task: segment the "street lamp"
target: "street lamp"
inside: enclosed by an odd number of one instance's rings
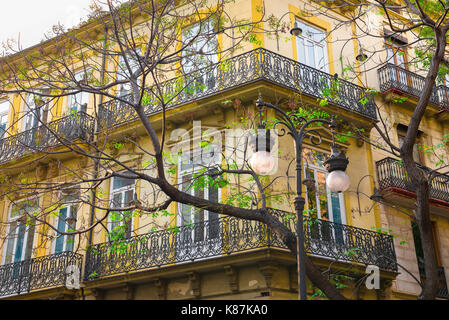
[[[349,162],[343,151],[338,151],[337,147],[334,145],[332,149],[332,153],[330,157],[324,163],[329,174],[326,179],[326,183],[328,187],[331,192],[340,193],[345,191],[349,188],[350,184],[350,180],[348,176],[345,171]]]
[[[297,229],[297,256],[298,278],[298,292],[300,300],[307,300],[305,261],[304,236],[303,223],[303,213],[305,202],[302,192],[301,169],[302,171],[302,144],[305,137],[309,136],[312,144],[317,145],[321,144],[321,135],[316,129],[308,128],[311,124],[319,123],[327,125],[331,129],[333,143],[331,156],[325,162],[326,168],[330,173],[326,180],[327,187],[333,192],[345,192],[349,187],[349,177],[344,173],[349,161],[342,151],[338,151],[335,143],[334,132],[337,123],[334,120],[330,121],[326,119],[314,119],[310,120],[294,115],[289,115],[276,106],[269,103],[264,102],[260,94],[256,103],[260,116],[260,122],[257,134],[252,140],[254,146],[254,141],[264,141],[266,145],[261,147],[256,143],[254,148],[255,153],[250,161],[250,165],[256,173],[265,172],[269,169],[274,162],[270,153],[272,145],[271,143],[270,130],[266,130],[265,124],[262,120],[262,108],[265,107],[275,110],[279,120],[274,125],[274,129],[279,125],[285,126],[288,130],[283,129],[279,135],[280,136],[287,134],[294,138],[296,153],[296,188],[297,192],[294,203],[297,216],[296,231]],[[298,131],[296,122],[302,125]],[[309,135],[315,132],[315,136]]]
[[[262,124],[258,127],[257,134],[251,137],[250,145],[251,145],[254,153],[250,159],[249,162],[254,172],[260,175],[266,175],[272,172],[275,166],[275,160],[271,154],[271,150],[274,144],[274,140],[271,136],[271,130],[265,130],[265,126]]]
[[[71,226],[75,226],[75,225],[77,221],[76,216],[74,212],[74,207],[70,208],[68,215],[65,220],[67,224]]]
[[[302,29],[297,26],[296,26],[290,30],[290,34],[293,36],[297,36],[296,37],[301,35],[303,31]]]

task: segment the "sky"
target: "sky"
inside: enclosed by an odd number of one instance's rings
[[[50,28],[59,22],[67,27],[77,25],[82,17],[87,17],[90,0],[1,0],[0,9],[0,44],[9,38],[13,38],[17,40],[20,33],[20,43],[24,49],[38,43],[44,38],[44,34],[52,29]]]

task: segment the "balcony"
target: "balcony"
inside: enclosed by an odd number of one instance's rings
[[[91,138],[95,127],[95,119],[84,112],[79,112],[51,122],[44,126],[37,127],[0,140],[0,164],[25,156],[25,155],[43,151],[49,148],[59,146],[65,144],[71,144],[77,140],[87,140]]]
[[[380,91],[384,93],[391,91],[412,96],[419,99],[425,83],[425,77],[419,75],[415,73],[400,67],[393,64],[388,63],[378,69],[378,73],[380,86]],[[431,103],[443,109],[449,109],[449,88],[443,85],[435,86],[430,98]]]
[[[448,290],[444,267],[437,267],[438,271],[439,285],[438,291],[436,297],[442,299],[449,299],[449,295]],[[418,263],[419,270],[421,282],[425,282],[425,271],[424,264],[422,263]]]
[[[416,197],[415,188],[407,174],[404,166],[399,160],[388,157],[377,162],[376,163],[377,174],[379,185],[379,189],[387,200],[391,200],[399,204],[403,204],[407,205],[407,201],[403,198],[413,199]],[[449,205],[449,176],[445,175],[438,175],[432,181],[430,187],[430,204],[443,209],[442,210],[447,212],[447,208]],[[429,168],[419,165],[420,168],[424,171],[431,171]]]
[[[269,248],[287,252],[287,249],[280,239],[263,224],[259,222],[242,220],[232,217],[224,217],[218,219],[176,228],[177,229],[157,231],[132,237],[119,243],[104,243],[93,245],[87,253],[85,269],[85,281],[92,281],[106,278],[116,275],[121,275],[171,265],[191,262],[213,258],[217,258]],[[381,270],[397,272],[396,258],[392,236],[364,229],[312,218],[305,218],[304,226],[305,236],[305,248],[309,255],[336,261],[366,265],[370,264],[377,265]],[[294,215],[280,211],[275,211],[280,220],[293,231]]]
[[[82,270],[82,255],[71,252],[64,252],[55,254],[0,266],[0,297],[13,296],[28,293],[37,290],[64,286],[66,283],[67,271],[67,267],[71,266],[75,266]]]
[[[449,299],[449,295],[448,290],[444,267],[438,267],[438,271],[439,281],[440,284],[439,289],[437,295],[438,298],[447,299]]]
[[[365,89],[350,82],[338,78],[265,49],[260,48],[220,62],[192,73],[163,82],[160,86],[161,93],[169,109],[178,106],[259,81],[263,80],[295,91],[316,99],[322,99],[326,98],[329,103],[343,109],[363,116],[373,120],[377,119],[375,104],[371,96],[366,93]],[[106,127],[118,126],[136,120],[137,116],[133,108],[124,102],[119,102],[114,99],[99,106],[99,118]],[[160,103],[156,96],[148,88],[147,95],[143,98],[146,114],[150,115],[161,111]],[[131,98],[130,94],[121,98],[125,101]]]

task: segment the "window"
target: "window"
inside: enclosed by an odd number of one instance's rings
[[[220,190],[212,185],[201,189],[192,187],[194,175],[204,168],[212,169],[214,164],[218,164],[220,160],[220,153],[214,145],[212,148],[206,148],[192,152],[187,152],[181,157],[179,167],[179,175],[178,179],[181,190],[192,195],[218,203],[220,196]],[[196,243],[209,239],[215,239],[219,237],[219,216],[216,212],[211,212],[183,204],[179,204],[179,212],[177,220],[180,227],[188,227],[183,229],[181,234],[182,238],[183,246],[188,246],[192,241]]]
[[[89,94],[90,93],[81,91],[68,97],[68,105],[70,113],[73,113],[81,111],[82,112],[87,112],[87,108],[89,101]],[[87,80],[87,74],[83,71],[76,73],[74,77],[77,82],[82,82]]]
[[[183,57],[182,62],[182,66],[184,74],[201,69],[219,61],[216,52],[217,52],[218,42],[215,34],[214,33],[214,22],[210,20],[204,22],[195,24],[183,31],[183,45],[188,45],[182,53]],[[193,41],[189,46],[188,43],[193,40]]]
[[[198,95],[214,88],[217,83],[217,68],[212,67],[218,60],[217,52],[218,44],[217,38],[214,32],[214,27],[215,23],[212,21],[205,21],[207,22],[198,23],[188,28],[183,31],[183,45],[187,45],[182,54],[183,57],[181,63],[183,75],[189,74],[184,77],[186,83],[183,93],[188,96],[193,95]]]
[[[424,165],[424,157],[421,149],[422,143],[422,136],[423,134],[420,130],[416,139],[415,143],[413,147],[413,157],[414,161],[420,164]],[[405,137],[407,133],[407,126],[400,124],[397,126],[398,142],[399,148],[401,148],[403,144]]]
[[[126,62],[127,61],[131,69],[132,73],[136,72],[140,67],[136,58],[130,52],[124,56],[119,54],[116,78],[118,81],[123,80],[130,80],[131,76],[130,72],[127,66]],[[131,82],[129,82],[122,84],[118,85],[117,92],[118,96],[121,97],[131,94],[132,90]],[[125,59],[126,56],[126,60]]]
[[[425,277],[425,264],[423,251],[420,232],[418,224],[412,220],[411,224],[415,246],[415,251],[417,258],[420,273],[421,277]],[[438,266],[442,266],[441,255],[439,248],[439,243],[436,231],[436,225],[435,221],[431,221],[432,229],[432,233],[434,244],[435,253]]]
[[[2,139],[5,135],[7,127],[8,117],[9,112],[10,104],[8,100],[7,100],[0,102],[0,139]]]
[[[337,247],[345,244],[346,237],[344,228],[339,224],[345,224],[344,196],[343,193],[333,193],[328,190],[326,184],[327,171],[324,166],[324,162],[326,158],[324,153],[305,148],[303,152],[305,159],[304,174],[307,179],[313,179],[314,185],[311,189],[309,186],[306,190],[306,202],[305,209],[307,210],[309,218],[308,229],[308,234],[310,237],[310,245],[318,250],[326,250],[330,251],[337,250]],[[337,223],[333,225],[326,221]],[[316,219],[322,219],[318,222]]]
[[[406,59],[406,55],[404,49],[399,47],[398,45],[393,42],[386,43],[387,62],[395,65],[405,69],[407,68],[406,65],[407,60]]]
[[[344,197],[343,193],[335,193],[328,191],[325,180],[328,174],[326,168],[324,167],[325,155],[324,153],[305,148],[303,153],[306,160],[306,164],[304,169],[306,178],[312,178],[315,182],[315,186],[314,190],[308,189],[306,197],[306,208],[308,211],[310,217],[315,218],[332,221],[338,223],[345,224],[344,203]]]
[[[298,61],[313,68],[320,70],[324,72],[328,72],[328,61],[327,50],[326,35],[325,31],[319,29],[311,26],[300,21],[296,20],[295,26],[302,29],[302,34],[296,37],[297,53]]]
[[[79,206],[79,193],[75,191],[69,190],[71,191],[64,191],[63,197],[62,201],[64,204],[59,210],[58,214],[56,218],[56,223],[55,225],[58,231],[63,232],[69,232],[75,229],[75,223],[77,215],[77,211]],[[68,251],[73,251],[74,245],[74,236],[64,235],[59,233],[55,233],[56,237],[57,237],[53,244],[53,253],[58,253]]]
[[[136,179],[131,179],[119,177],[113,177],[111,183],[111,207],[116,208],[125,207],[131,205],[136,198],[136,194],[135,190],[136,184]],[[112,212],[109,217],[109,231],[117,234],[127,238],[131,237],[132,227],[132,211],[119,211],[117,212]]]
[[[26,100],[25,112],[22,129],[25,131],[35,128],[39,127],[41,123],[46,123],[48,116],[48,105],[46,102],[46,98],[38,95],[29,94]],[[42,90],[43,92],[46,90]]]
[[[4,255],[3,260],[4,264],[19,262],[25,260],[30,259],[32,254],[33,242],[35,228],[34,221],[30,221],[30,217],[38,210],[38,199],[27,200],[11,205],[10,210],[8,224],[8,231],[6,237],[6,250],[4,250]]]
[[[395,85],[400,87],[404,87],[404,91],[409,91],[408,88],[413,87],[410,77],[406,70],[408,69],[406,55],[404,49],[399,47],[397,43],[392,41],[392,42],[386,42],[387,63],[393,64],[399,68],[389,69],[390,74],[389,75],[392,80],[397,83]]]

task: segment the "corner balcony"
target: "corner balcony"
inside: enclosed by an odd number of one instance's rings
[[[41,290],[53,288],[65,287],[67,278],[67,268],[70,266],[76,266],[81,272],[83,256],[72,252],[64,252],[55,254],[0,266],[0,297],[15,296]]]
[[[416,189],[408,176],[404,166],[400,160],[399,160],[388,157],[376,162],[377,175],[379,184],[379,189],[386,200],[409,207],[414,205],[414,200],[416,197]],[[431,211],[446,213],[449,207],[449,175],[438,175],[432,181],[430,187],[430,197]],[[431,169],[421,165],[418,166],[424,171],[430,171]]]
[[[403,95],[408,95],[418,99],[421,95],[425,82],[425,77],[422,76],[393,64],[388,63],[378,69],[378,73],[380,86],[380,90],[382,93],[393,92]],[[449,109],[449,88],[443,85],[434,86],[430,99],[430,103],[442,109]]]
[[[92,137],[95,127],[95,119],[89,115],[83,112],[79,112],[51,122],[45,125],[28,130],[19,133],[0,140],[0,164],[15,160],[30,154],[41,152],[49,148],[55,147],[67,144],[71,144],[77,140],[87,140]]]
[[[439,266],[441,267],[437,267],[439,284],[437,295],[436,297],[442,299],[448,299],[449,301],[449,295],[447,283],[445,274],[445,270],[444,267]],[[418,263],[419,270],[421,282],[425,282],[426,281],[424,264],[422,263]]]
[[[189,74],[169,80],[160,84],[160,89],[169,109],[179,106],[259,81],[264,81],[298,92],[315,99],[322,99],[326,98],[328,102],[340,108],[373,120],[377,119],[376,109],[372,96],[366,93],[365,89],[359,86],[308,66],[268,50],[260,48],[244,53]],[[99,118],[105,127],[115,127],[136,120],[137,116],[133,108],[125,103],[112,100],[100,105],[99,112]],[[160,103],[149,88],[148,95],[143,98],[146,114],[150,115],[161,111]],[[123,96],[123,100],[129,100],[131,95]]]
[[[232,217],[225,217],[213,220],[180,227],[170,230],[157,231],[132,237],[117,243],[107,242],[91,246],[87,254],[84,277],[86,282],[93,282],[108,279],[114,276],[123,276],[145,271],[160,270],[161,267],[168,267],[212,259],[216,261],[229,257],[246,256],[251,253],[268,249],[290,255],[289,251],[278,237],[264,224],[253,221],[247,221]],[[354,264],[364,267],[369,264],[376,265],[382,270],[392,272],[397,272],[396,258],[392,236],[364,229],[312,218],[305,218],[304,225],[306,251],[311,257],[323,259],[334,262]],[[276,211],[280,219],[292,230],[294,223],[294,215],[280,211]]]

